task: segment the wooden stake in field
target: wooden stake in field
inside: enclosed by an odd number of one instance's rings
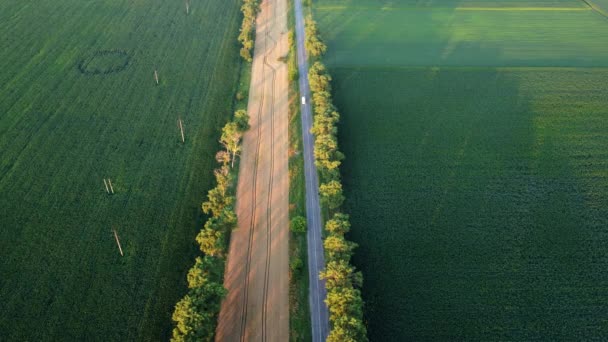
[[[112,184],[110,179],[108,179],[108,183],[112,194],[114,194],[114,192]]]
[[[186,12],[188,16],[189,13],[189,1],[186,1],[185,6],[186,4]]]
[[[121,247],[121,245],[118,237],[117,232],[114,228],[113,230],[114,236],[118,247],[120,252],[121,256],[124,256],[123,251]]]
[[[107,193],[110,194],[110,189],[109,191],[108,185],[105,178],[103,180],[106,190]]]
[[[154,72],[154,75],[157,86],[159,83],[158,73],[156,69]]]
[[[179,126],[181,133],[182,143],[185,143],[185,139],[184,134],[183,126],[181,118],[179,118],[178,121]]]

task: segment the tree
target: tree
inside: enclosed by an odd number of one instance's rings
[[[189,293],[176,304],[172,318],[176,325],[173,331],[171,340],[176,342],[181,341],[212,341],[215,330],[215,325],[219,311],[222,299],[226,295],[226,291],[221,284],[210,281],[199,287],[190,290]]]
[[[227,166],[230,162],[231,160],[231,156],[229,152],[222,150],[221,150],[216,153],[216,161],[224,166]]]
[[[343,235],[330,235],[325,239],[323,244],[329,260],[344,260],[348,261],[351,257],[354,249],[357,245],[353,242],[345,240]]]
[[[337,129],[335,126],[336,120],[334,117],[323,115],[315,115],[314,118],[313,125],[310,132],[316,136],[327,135],[334,135],[337,133]]]
[[[224,208],[221,212],[218,218],[218,220],[221,224],[222,230],[227,231],[231,230],[235,228],[236,228],[237,221],[237,217],[232,206],[230,205]]]
[[[332,322],[332,328],[327,338],[326,342],[364,342],[368,341],[366,334],[367,332],[365,326],[362,322],[361,319],[349,316],[344,316],[334,319]]]
[[[236,124],[239,131],[243,133],[243,132],[247,131],[250,127],[249,122],[250,117],[249,116],[245,110],[237,110],[234,115],[234,120],[233,120]]]
[[[217,183],[216,187],[224,197],[227,195],[227,192],[230,187],[232,183],[232,177],[230,173],[227,165],[223,165],[223,166],[219,168],[214,170],[214,175],[216,179],[216,183]]]
[[[322,63],[317,61],[310,67],[309,72],[309,81],[310,87],[313,92],[318,92],[325,91],[329,93],[331,89],[330,83],[332,79],[326,72],[326,68]]]
[[[332,105],[331,95],[328,91],[324,90],[322,91],[318,91],[313,93],[312,98],[314,105],[315,114],[320,115],[326,115],[327,112],[335,111],[335,107]]]
[[[353,286],[353,281],[357,281],[359,280],[356,275],[353,265],[352,267],[347,260],[332,260],[328,261],[325,269],[320,272],[320,278],[326,280],[326,288],[329,290],[338,287],[346,287]]]
[[[302,259],[296,256],[297,257],[293,257],[290,263],[290,268],[292,272],[297,272],[301,270],[303,266],[303,262]]]
[[[327,205],[331,209],[335,209],[341,206],[344,200],[341,183],[335,180],[330,181],[330,182],[323,184],[319,187],[319,191],[321,196],[321,201]]]
[[[222,231],[216,230],[209,228],[206,223],[205,228],[203,228],[197,236],[196,239],[200,246],[200,250],[206,255],[213,256],[222,256],[224,252],[225,248],[224,235]]]
[[[362,305],[363,307],[360,291],[351,287],[338,287],[328,291],[327,296],[325,301],[328,307],[330,315],[330,320],[334,321],[339,318],[348,316],[353,317],[362,317]]]
[[[220,142],[224,147],[231,155],[231,167],[234,167],[234,161],[237,155],[240,153],[241,149],[240,141],[242,137],[242,133],[239,129],[238,125],[234,122],[229,122],[223,127]]]
[[[202,209],[205,214],[211,214],[215,217],[219,217],[226,206],[231,206],[234,202],[234,197],[225,195],[225,190],[224,192],[221,188],[217,187],[212,189],[208,192],[208,200],[202,204]]]
[[[320,38],[320,36],[317,27],[316,22],[310,18],[306,18],[305,23],[305,32],[306,38],[305,42],[306,48],[310,55],[317,57],[323,55],[326,51],[327,48]]]
[[[341,213],[336,213],[333,218],[327,221],[325,225],[325,230],[331,234],[345,235],[350,229],[349,215]]]
[[[197,257],[194,265],[189,271],[187,275],[188,287],[190,289],[202,286],[203,285],[210,280],[210,276],[212,276],[212,273],[217,266],[215,261],[216,259],[209,256],[205,256],[203,257]]]
[[[295,233],[300,234],[304,234],[307,230],[307,223],[305,218],[301,216],[296,216],[291,220],[290,225],[290,230]]]
[[[240,50],[240,55],[244,60],[248,62],[252,62],[252,57],[250,49],[248,49],[244,47],[243,46]]]
[[[204,323],[206,317],[198,311],[195,304],[195,300],[189,295],[185,295],[176,305],[171,319],[177,324],[173,330],[171,340],[176,342],[187,341],[195,341],[199,334],[199,329]]]

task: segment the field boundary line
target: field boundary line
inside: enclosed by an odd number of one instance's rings
[[[594,11],[602,16],[607,19],[608,19],[608,13],[607,13],[599,7],[592,2],[588,0],[582,0],[582,2],[586,4],[589,8],[589,9]]]

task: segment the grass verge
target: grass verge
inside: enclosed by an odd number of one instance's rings
[[[289,148],[289,172],[290,190],[289,201],[290,219],[297,216],[306,216],[304,166],[302,151],[301,121],[298,98],[299,94],[296,53],[294,40],[290,39],[288,62],[289,72]],[[290,324],[290,341],[311,341],[311,333],[310,318],[308,298],[309,282],[306,270],[308,269],[307,260],[307,243],[305,234],[295,234],[290,232],[289,248],[290,268],[289,284]],[[288,13],[288,25],[292,38],[295,22],[293,0],[289,0]],[[300,267],[291,267],[300,260]]]

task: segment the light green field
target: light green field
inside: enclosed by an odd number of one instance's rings
[[[237,42],[240,0],[192,1],[190,16],[185,16],[184,1],[103,0],[97,1],[64,0],[40,1],[0,1],[0,197],[0,341],[97,341],[168,340],[173,306],[186,290],[185,275],[197,250],[194,239],[202,221],[200,205],[212,181],[213,155],[217,148],[218,130],[231,115],[239,68]],[[182,117],[186,133],[186,144],[180,142],[177,118]],[[107,196],[102,178],[111,178],[116,195]],[[111,230],[117,229],[125,255],[121,258]],[[157,87],[152,74],[157,68],[161,83]]]
[[[315,7],[315,18],[323,29],[322,35],[332,49],[325,59],[326,64],[340,66],[507,66],[608,66],[608,49],[606,27],[608,19],[581,1],[573,0],[551,1],[400,1],[341,1],[318,1]]]
[[[335,103],[341,112],[340,145],[346,156],[342,169],[347,211],[351,214],[352,228],[349,238],[359,244],[353,261],[364,274],[365,316],[371,341],[587,341],[607,337],[608,278],[602,270],[608,268],[608,85],[608,20],[581,1],[343,1],[317,0],[313,12],[329,47],[325,59],[331,70]]]

